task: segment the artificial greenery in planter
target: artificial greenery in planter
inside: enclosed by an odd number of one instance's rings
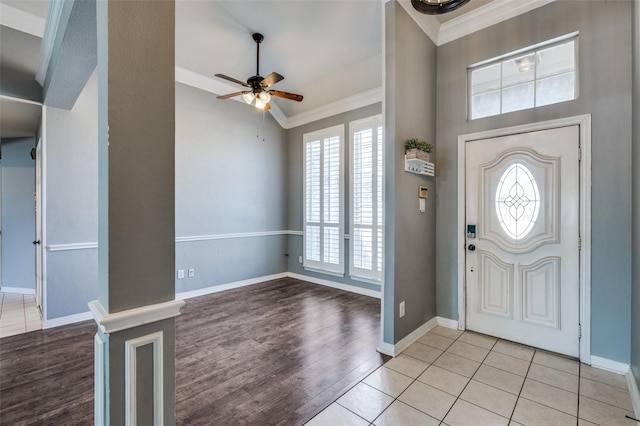
[[[405,154],[407,159],[412,159],[416,158],[428,162],[430,161],[430,156],[429,154],[432,150],[432,145],[422,140],[416,138],[412,138],[405,141]]]

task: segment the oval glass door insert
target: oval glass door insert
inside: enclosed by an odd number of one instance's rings
[[[502,175],[497,185],[495,202],[498,221],[507,236],[514,240],[520,240],[527,236],[535,224],[540,210],[540,197],[538,185],[531,171],[524,163],[516,162],[508,167]]]

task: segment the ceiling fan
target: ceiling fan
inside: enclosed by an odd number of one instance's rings
[[[427,14],[433,15],[442,14],[450,12],[466,4],[470,0],[411,0],[412,6],[418,11],[422,13]]]
[[[260,76],[259,71],[259,49],[260,43],[264,40],[264,36],[259,33],[255,33],[251,36],[256,43],[257,48],[256,63],[257,61],[256,75],[249,77],[246,82],[221,74],[215,74],[215,76],[241,85],[249,89],[224,95],[218,96],[217,99],[227,99],[233,97],[242,95],[246,103],[255,105],[257,108],[266,110],[270,109],[270,103],[272,95],[273,96],[301,102],[304,96],[287,92],[275,90],[267,90],[267,89],[285,78],[281,74],[274,72],[265,77]]]

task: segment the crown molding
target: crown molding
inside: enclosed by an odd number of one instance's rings
[[[57,34],[61,26],[63,13],[65,4],[64,1],[58,0],[51,0],[50,3],[46,23],[43,27],[42,41],[38,66],[36,73],[35,80],[42,86],[44,86],[47,71],[50,63]],[[67,11],[67,17],[66,21],[68,20],[69,11]],[[65,26],[67,22],[64,23]]]
[[[277,105],[271,103],[271,109],[268,111],[283,129],[288,129],[302,125],[325,118],[382,101],[382,88],[378,87],[311,110],[306,112],[289,117],[287,117]],[[175,73],[175,80],[180,83],[206,91],[215,94],[222,94],[237,91],[237,87],[226,83],[177,66]],[[244,103],[241,98],[234,98],[232,99]]]
[[[45,19],[39,17],[26,12],[3,3],[0,3],[0,25],[8,27],[37,37],[42,38],[45,30]]]
[[[335,115],[373,104],[382,101],[382,87],[378,87],[322,106],[309,111],[288,117],[286,124],[285,129],[293,128]]]
[[[439,32],[437,45],[439,46],[507,20],[553,2],[554,0],[494,0],[493,2],[469,12],[442,24]]]
[[[222,81],[218,79],[214,79],[186,69],[182,67],[176,66],[175,73],[175,80],[180,83],[206,91],[218,95],[238,91],[238,87]],[[286,121],[286,117],[278,106],[272,103],[269,112],[279,124],[281,127],[285,128]],[[245,104],[241,97],[231,98],[231,99]]]
[[[438,45],[438,41],[440,32],[441,25],[439,21],[435,16],[423,14],[414,9],[411,4],[411,0],[398,0],[398,2],[427,36],[431,39],[434,44]]]
[[[438,46],[442,45],[527,12],[550,3],[556,0],[496,0],[484,6],[480,7],[451,20],[441,24],[435,16],[423,14],[414,9],[410,0],[397,0],[414,21],[431,40]]]

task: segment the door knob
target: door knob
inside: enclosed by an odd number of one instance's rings
[[[37,240],[33,241],[34,246],[35,245],[39,245],[40,244],[40,240]]]
[[[468,250],[472,252],[475,251],[476,248],[474,244],[470,244],[468,247]]]

